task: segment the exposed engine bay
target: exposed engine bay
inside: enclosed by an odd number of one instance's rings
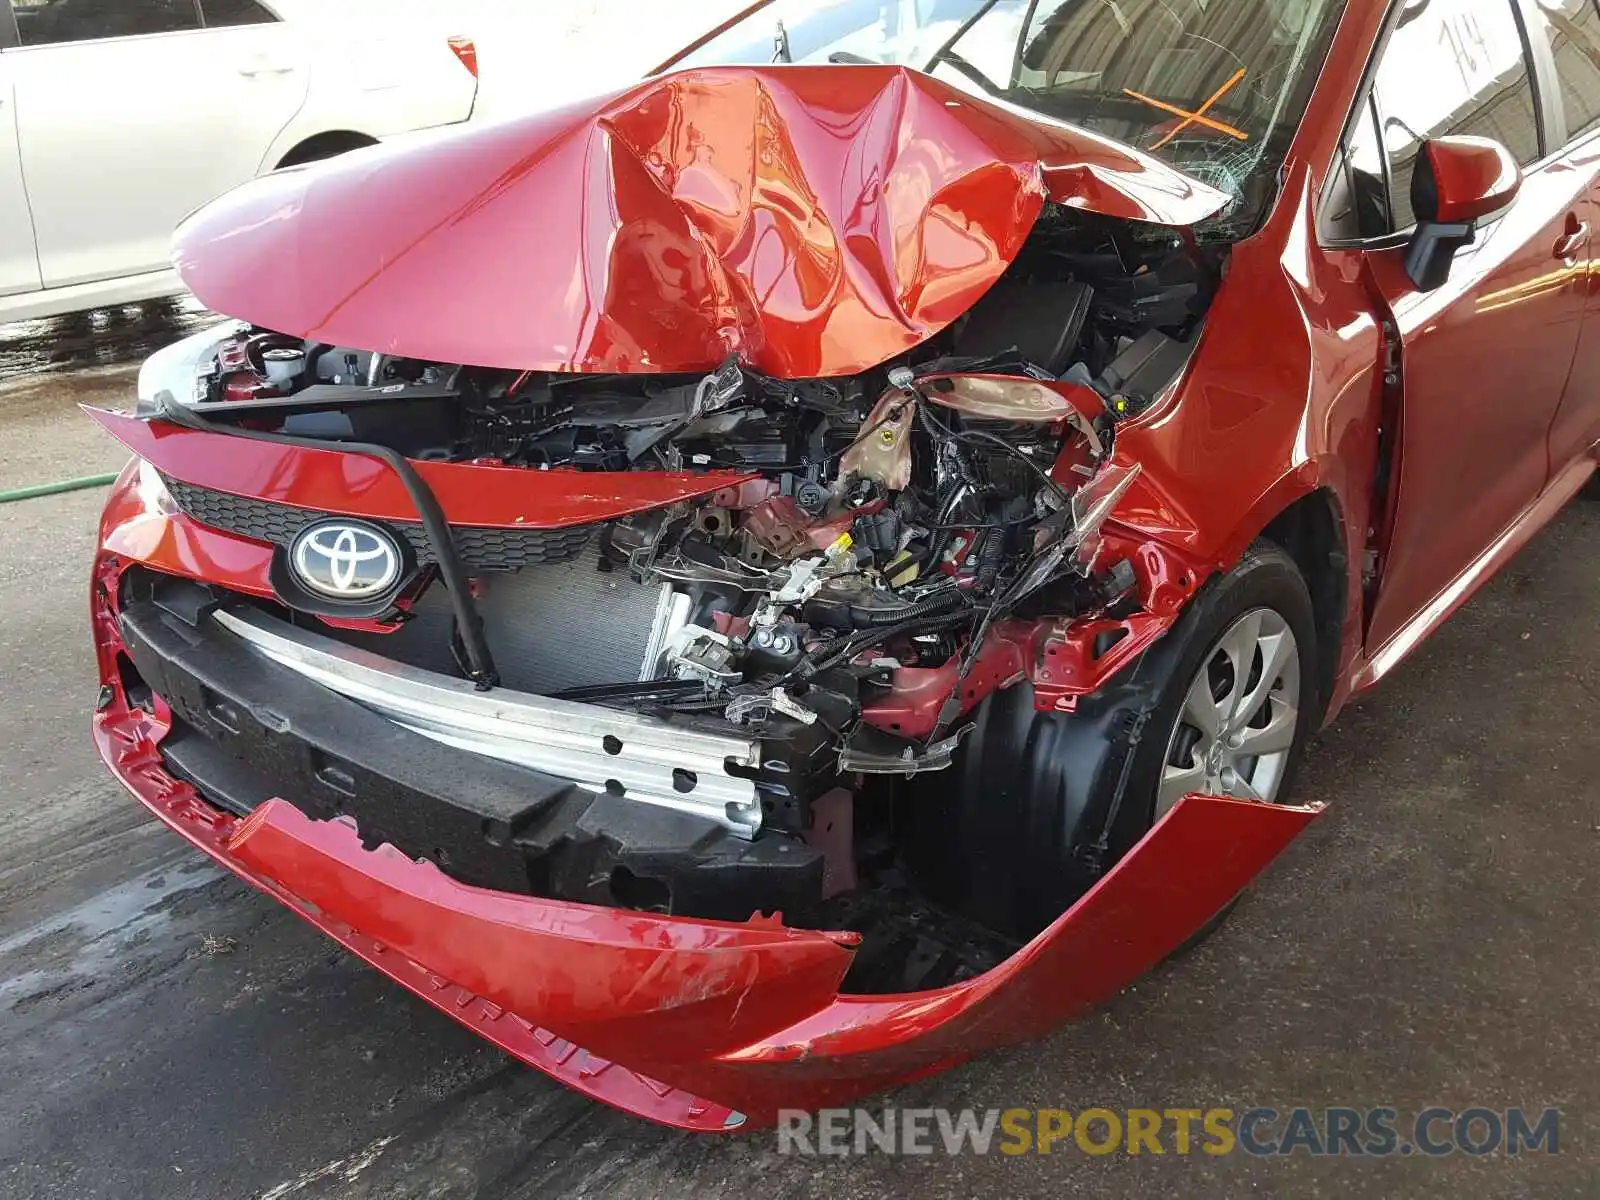
[[[821,844],[817,811],[870,777],[910,777],[952,765],[976,704],[1017,674],[997,657],[976,687],[978,665],[1017,622],[1118,617],[1141,609],[1140,574],[1103,524],[1139,470],[1111,463],[1118,423],[1149,408],[1183,371],[1221,267],[1220,252],[1170,228],[1125,222],[1051,206],[1006,274],[963,318],[907,355],[853,376],[791,380],[760,375],[733,358],[703,375],[586,375],[511,371],[422,361],[305,341],[241,323],[198,368],[199,390],[186,409],[209,426],[318,442],[378,445],[415,460],[582,472],[722,471],[729,482],[697,501],[647,509],[575,534],[537,565],[469,571],[503,685],[525,693],[756,737],[768,748],[757,780],[763,804],[753,816],[706,814],[739,839],[797,838],[828,863],[818,902],[849,894],[862,846]],[[334,637],[431,670],[467,674],[462,635],[435,566],[422,561],[380,614],[334,624]],[[304,607],[292,619],[326,633],[327,607]],[[789,921],[823,919],[788,896]],[[648,906],[679,912],[670,883]]]
[[[752,476],[697,503],[639,513],[604,528],[597,565],[679,593],[653,650],[658,676],[585,691],[594,702],[715,711],[738,723],[759,722],[776,709],[806,721],[821,717],[795,694],[838,668],[865,684],[903,666],[938,667],[978,649],[974,632],[984,621],[1042,608],[1067,616],[1113,603],[1133,581],[1095,557],[1094,527],[1128,481],[1105,471],[1118,419],[1140,412],[1182,369],[1214,275],[1199,247],[1160,227],[1131,225],[1061,209],[1040,221],[1026,252],[983,300],[950,330],[905,358],[853,377],[783,381],[746,370],[735,360],[700,376],[592,376],[476,369],[313,344],[246,327],[219,348],[193,409],[212,421],[296,437],[382,444],[413,459],[597,471],[720,470]],[[402,600],[390,618],[404,621],[409,604]]]

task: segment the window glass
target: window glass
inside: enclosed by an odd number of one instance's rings
[[[983,6],[982,0],[918,0],[910,6],[901,0],[777,0],[772,4],[726,30],[684,60],[682,66],[732,63],[762,64],[789,59],[793,61],[860,60],[920,65]],[[1027,0],[1009,0],[1025,8]]]
[[[1384,159],[1375,112],[1369,99],[1363,106],[1348,136],[1338,167],[1335,186],[1329,194],[1322,227],[1328,236],[1337,240],[1352,240],[1381,236],[1392,231],[1387,184],[1384,174]]]
[[[1376,113],[1369,101],[1363,119],[1352,132],[1348,150],[1353,205],[1357,224],[1362,237],[1380,236],[1394,230],[1385,169],[1384,155]]]
[[[193,0],[12,0],[22,46],[34,46],[197,29],[200,23]]]
[[[254,0],[202,0],[201,7],[206,27],[226,27],[274,23],[278,18]]]
[[[776,0],[685,57],[679,65],[783,61],[888,62],[922,69],[954,85],[1079,125],[1148,151],[1228,192],[1236,201],[1201,236],[1228,235],[1250,228],[1277,190],[1277,170],[1298,127],[1343,6],[1342,0]]]
[[[1541,22],[1552,49],[1566,119],[1568,139],[1575,139],[1600,125],[1600,9],[1594,0],[1539,0]]]
[[[1296,131],[1343,5],[1329,0],[1037,0],[1014,56],[1005,55],[1005,98],[1155,154],[1234,197],[1236,203],[1222,214],[1221,224],[1248,230],[1276,190],[1277,172]],[[975,64],[987,57],[987,41],[1009,23],[997,5],[949,47]]]
[[[1422,141],[1443,135],[1468,134],[1497,139],[1525,166],[1541,156],[1536,104],[1520,30],[1507,0],[1421,0],[1405,7],[1384,51],[1374,86],[1383,125],[1383,138],[1390,165],[1390,198],[1394,227],[1402,231],[1415,223],[1410,190]]]

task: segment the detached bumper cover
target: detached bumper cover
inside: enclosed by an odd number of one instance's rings
[[[94,718],[95,741],[110,770],[157,816],[193,844],[428,1002],[530,1065],[599,1100],[665,1124],[707,1132],[773,1123],[780,1108],[830,1106],[959,1062],[989,1048],[1028,1040],[1106,1000],[1177,947],[1248,883],[1319,811],[1197,796],[1182,800],[1101,883],[1009,961],[975,981],[907,996],[853,997],[836,992],[850,961],[848,938],[758,920],[743,924],[687,920],[543,900],[468,887],[387,847],[366,851],[350,823],[311,821],[284,799],[271,800],[242,822],[213,808],[164,768],[158,747],[168,727],[118,698]]]

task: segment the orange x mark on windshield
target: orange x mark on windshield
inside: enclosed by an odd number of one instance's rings
[[[1191,124],[1199,124],[1243,141],[1248,140],[1247,134],[1229,125],[1203,115],[1245,76],[1247,68],[1241,67],[1193,113],[1179,107],[1126,88],[1122,89],[1126,94],[1152,106],[1185,118],[1150,148],[1157,149],[1169,142]]]

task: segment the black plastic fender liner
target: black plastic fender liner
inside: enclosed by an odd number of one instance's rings
[[[176,403],[166,391],[155,398],[163,418],[186,428],[249,440],[355,454],[377,459],[394,472],[414,504],[449,596],[467,662],[469,678],[483,691],[498,686],[500,680],[460,555],[445,515],[434,493],[403,455],[378,444],[317,439],[235,428],[217,424]]]
[[[1014,937],[1029,938],[1056,918],[1147,832],[1154,819],[1155,798],[1185,691],[1227,627],[1248,609],[1271,606],[1288,620],[1302,654],[1300,724],[1278,799],[1290,799],[1296,766],[1317,714],[1316,627],[1309,593],[1292,557],[1271,542],[1256,541],[1231,572],[1211,578],[1194,597],[1174,627],[1100,692],[1082,698],[1072,713],[1037,712],[1031,686],[1023,683],[989,697],[974,712],[975,727],[959,749],[951,769],[919,778],[916,792],[905,797],[895,811],[907,867],[920,887],[946,908]]]
[[[1137,714],[1149,708],[1151,688],[1124,684],[1083,700],[1074,714],[1038,712],[1032,687],[1024,682],[989,697],[974,711],[975,724],[948,770],[922,775],[897,812],[905,859],[919,887],[944,906],[1009,936],[1025,940],[1062,912],[1099,877],[1093,847],[1104,830],[1107,835],[1106,867],[1141,835],[1150,818],[1135,804],[1117,805],[1118,788],[1128,789]]]

